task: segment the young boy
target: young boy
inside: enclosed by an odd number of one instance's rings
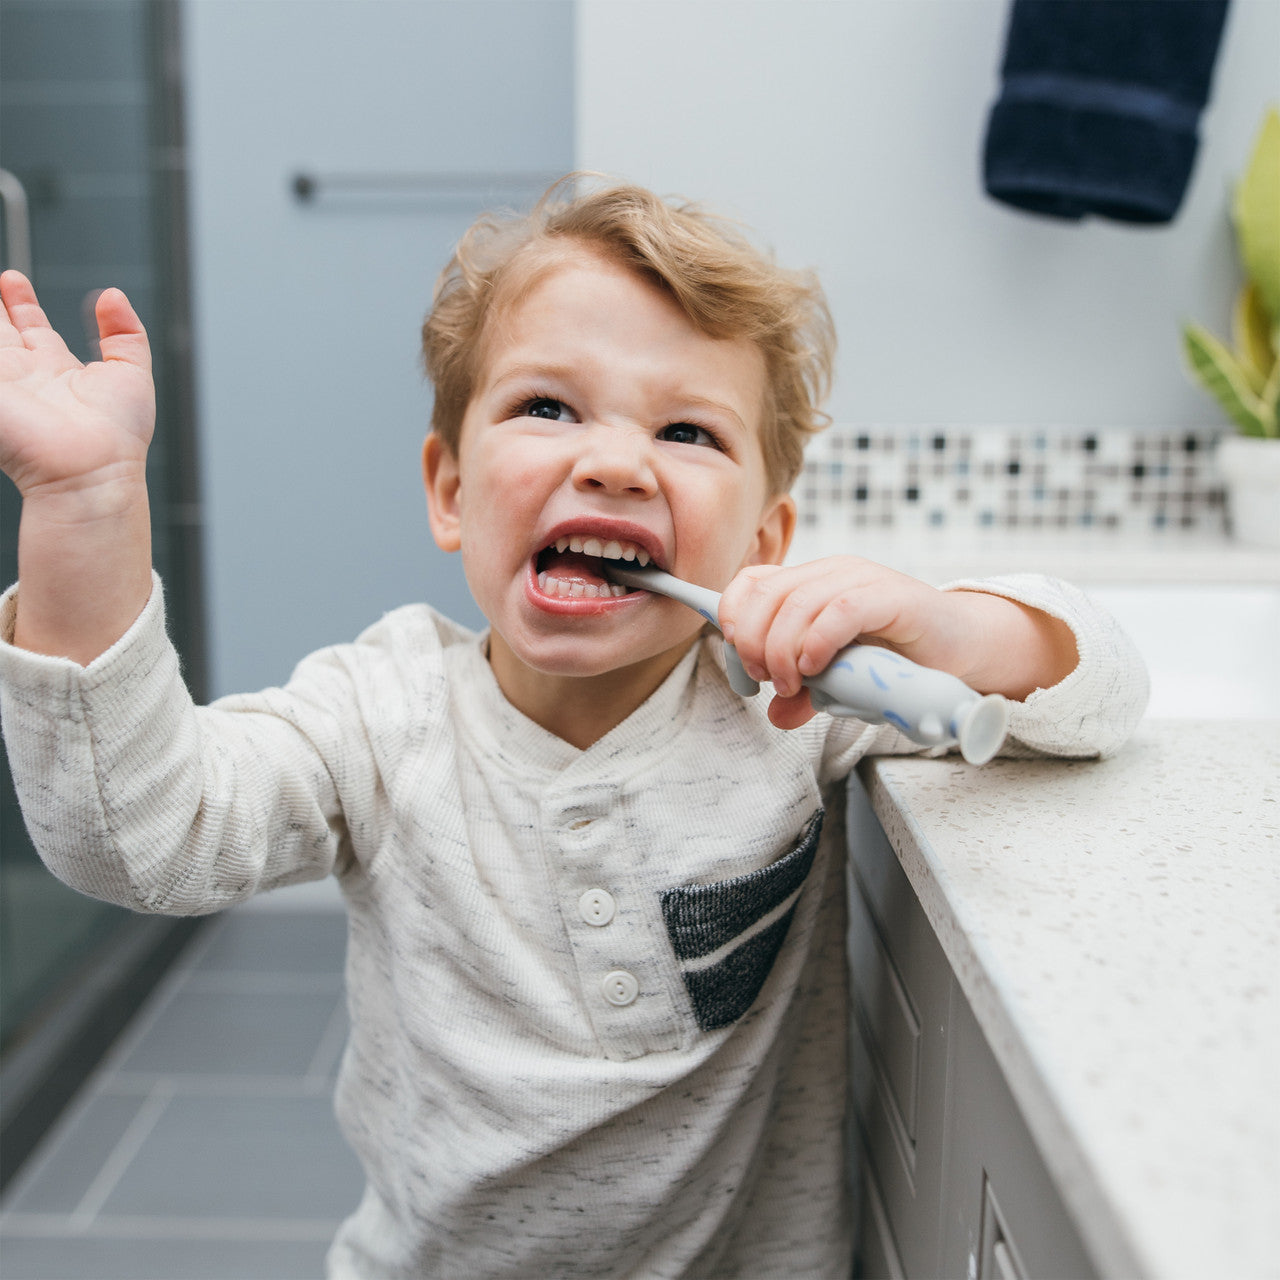
[[[139,910],[208,913],[274,886],[335,873],[350,907],[348,982],[352,1027],[338,1085],[337,1114],[368,1175],[366,1195],[330,1250],[330,1277],[848,1277],[851,1245],[843,1131],[846,1017],[841,781],[864,753],[917,749],[891,730],[814,714],[799,680],[861,637],[1011,697],[1014,748],[1084,756],[1116,748],[1142,712],[1145,677],[1125,639],[1072,588],[1031,575],[941,591],[853,557],[780,568],[795,523],[789,488],[830,367],[830,322],[816,284],[783,271],[707,215],[628,187],[574,193],[561,186],[527,220],[477,223],[443,274],[423,339],[437,401],[423,459],[432,533],[443,548],[461,551],[469,584],[491,627],[477,638],[420,605],[392,612],[355,642],[305,659],[286,688],[192,707],[164,632],[161,592],[151,578],[143,462],[152,419],[145,336],[122,294],[108,290],[98,305],[104,363],[81,369],[43,319],[28,283],[10,272],[0,283],[10,322],[0,334],[0,461],[24,494],[19,583],[0,604],[4,723],[28,825],[49,866],[75,887]],[[720,618],[751,674],[772,682],[775,696],[744,701],[726,685],[721,645],[683,605],[607,584],[600,558],[643,559],[724,593]]]

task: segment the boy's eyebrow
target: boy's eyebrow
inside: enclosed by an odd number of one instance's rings
[[[504,370],[492,385],[496,389],[511,381],[520,381],[544,379],[555,381],[570,381],[578,372],[572,365],[547,364],[535,362],[528,362],[514,365]],[[677,391],[673,397],[691,408],[700,408],[729,414],[745,432],[749,428],[737,410],[730,405],[704,396]]]
[[[510,381],[536,380],[542,378],[557,380],[568,380],[574,372],[572,366],[529,362],[514,365],[506,369],[493,383],[494,387],[499,387]]]

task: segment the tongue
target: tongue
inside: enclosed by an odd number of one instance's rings
[[[569,551],[560,553],[552,549],[545,552],[539,557],[537,569],[547,574],[549,578],[571,582],[577,581],[598,586],[603,584],[607,581],[600,572],[601,559]]]

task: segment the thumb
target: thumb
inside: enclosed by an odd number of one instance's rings
[[[797,728],[811,720],[816,713],[811,701],[808,689],[802,687],[798,693],[790,697],[775,695],[768,708],[768,717],[776,727],[789,730]]]
[[[114,287],[103,290],[97,298],[95,309],[99,335],[99,345],[104,361],[118,361],[129,364],[146,373],[151,371],[151,357],[149,344],[143,325],[123,291]]]

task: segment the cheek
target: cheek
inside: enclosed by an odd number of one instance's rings
[[[718,518],[704,520],[708,536],[722,558],[735,571],[755,548],[764,504],[753,488],[750,492],[736,491],[730,496],[720,495],[719,503],[708,503],[708,509],[717,513]]]

